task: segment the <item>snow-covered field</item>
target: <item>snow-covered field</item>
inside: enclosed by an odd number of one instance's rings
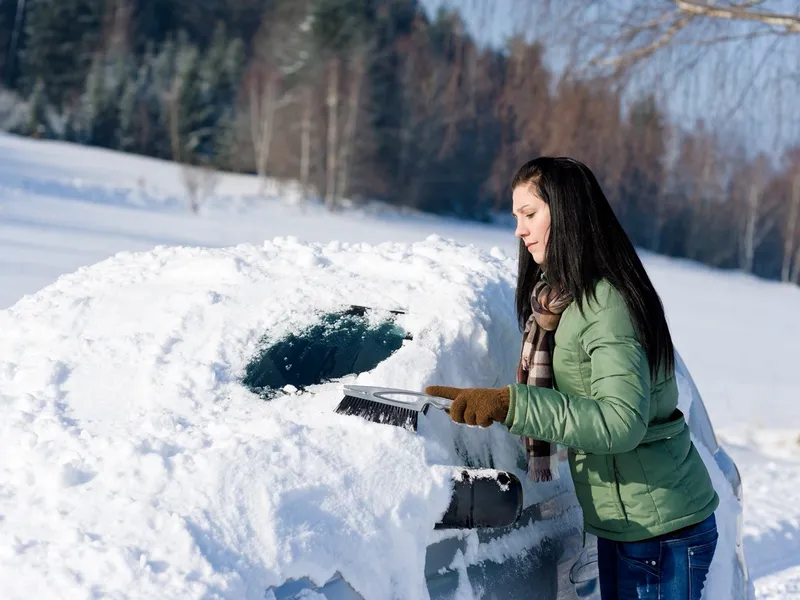
[[[292,396],[267,404],[254,404],[236,379],[258,342],[256,332],[296,326],[305,313],[292,307],[314,305],[323,310],[346,303],[415,309],[403,324],[429,351],[397,354],[362,383],[418,387],[431,380],[493,385],[496,375],[512,368],[512,355],[475,354],[475,348],[517,347],[516,333],[509,325],[486,340],[481,320],[505,321],[512,301],[497,273],[510,272],[516,245],[511,230],[374,208],[328,214],[316,202],[302,207],[292,186],[272,182],[262,194],[255,178],[226,175],[199,217],[188,213],[178,170],[168,163],[103,151],[0,135],[0,310],[0,389],[0,578],[9,597],[88,597],[124,591],[135,597],[246,597],[305,568],[294,556],[313,556],[319,564],[334,564],[380,598],[390,589],[400,598],[422,595],[403,574],[418,567],[422,557],[413,533],[396,526],[405,514],[415,514],[415,522],[432,523],[447,503],[444,466],[450,449],[388,428],[369,438],[359,434],[359,425],[337,426],[332,410],[338,398],[323,390],[314,406],[291,405]],[[746,552],[759,599],[800,598],[800,356],[800,289],[645,254],[645,263],[663,298],[676,344],[701,391],[720,440],[736,461],[744,480]],[[330,518],[343,503],[362,502],[360,530],[374,532],[374,564],[348,564],[346,556],[328,556],[347,546],[347,525]],[[405,552],[380,578],[367,575],[384,568],[377,545],[387,539]],[[374,464],[374,478],[359,481],[349,445],[358,443],[359,464]],[[293,502],[321,505],[313,520],[284,510]],[[432,316],[456,307],[476,328]],[[456,368],[436,359],[445,347],[458,358]],[[296,480],[300,470],[317,478],[314,488]],[[269,460],[276,452],[288,460],[279,471]],[[500,453],[508,439],[491,438]],[[262,523],[263,531],[247,530],[248,523]],[[387,502],[386,489],[404,502]]]

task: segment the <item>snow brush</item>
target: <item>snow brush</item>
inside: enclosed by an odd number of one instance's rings
[[[429,408],[433,407],[449,413],[452,400],[423,393],[400,389],[370,386],[344,385],[343,390],[345,395],[334,411],[339,414],[359,416],[369,421],[406,428],[412,431],[417,431],[419,413],[426,414]]]

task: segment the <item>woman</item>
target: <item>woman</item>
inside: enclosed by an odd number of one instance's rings
[[[718,540],[714,512],[720,502],[677,404],[673,346],[660,299],[630,241],[613,212],[591,170],[571,158],[540,157],[523,165],[512,180],[513,206],[520,249],[516,299],[518,320],[525,333],[516,384],[501,388],[458,388],[430,385],[425,392],[452,399],[451,418],[457,422],[487,427],[497,420],[525,439],[534,479],[547,479],[554,444],[567,445],[574,487],[583,512],[585,530],[597,535],[601,594],[603,600],[619,598],[699,599]]]

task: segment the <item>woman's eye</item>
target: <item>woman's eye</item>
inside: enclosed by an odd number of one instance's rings
[[[535,214],[536,213],[531,213],[526,215],[526,218],[532,218]]]

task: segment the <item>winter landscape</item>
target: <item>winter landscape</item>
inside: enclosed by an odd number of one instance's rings
[[[299,568],[328,578],[325,565],[336,563],[326,548],[347,547],[348,541],[322,537],[336,528],[303,531],[305,516],[287,512],[287,500],[268,496],[281,488],[303,490],[291,477],[304,461],[321,456],[315,447],[359,441],[363,463],[351,464],[334,451],[314,469],[318,486],[338,502],[362,502],[366,529],[390,536],[403,555],[385,556],[375,547],[357,583],[377,597],[424,597],[420,588],[392,588],[385,564],[403,573],[421,560],[413,532],[390,529],[377,516],[397,509],[373,491],[390,489],[406,498],[402,509],[425,522],[448,502],[442,477],[428,462],[392,464],[398,434],[391,430],[365,436],[362,429],[330,425],[335,398],[323,393],[313,406],[291,406],[292,396],[266,407],[236,381],[236,370],[257,341],[254,333],[304,316],[292,306],[313,299],[322,305],[346,302],[434,310],[442,290],[469,297],[469,289],[489,290],[488,297],[466,300],[465,309],[487,311],[484,318],[507,314],[516,242],[506,226],[472,225],[421,215],[402,215],[390,208],[348,209],[329,215],[316,201],[301,205],[288,187],[258,197],[256,178],[227,175],[200,216],[186,211],[179,169],[168,163],[106,151],[3,135],[0,210],[2,303],[0,353],[0,475],[0,575],[9,598],[46,597],[245,597]],[[800,418],[794,374],[800,350],[800,288],[644,253],[645,263],[663,298],[677,345],[702,394],[721,442],[736,461],[744,481],[746,552],[758,599],[800,598]],[[419,387],[432,375],[426,357],[407,356],[369,376],[385,385]],[[354,496],[337,494],[344,478],[371,472]],[[326,289],[325,280],[348,268],[350,289]],[[475,346],[457,344],[449,349],[469,366]],[[477,374],[453,371],[446,376],[468,380],[500,366],[509,353]],[[396,475],[423,468],[430,476],[414,484]],[[759,350],[744,357],[736,351],[743,335]],[[404,255],[402,280],[384,267]],[[290,552],[312,556],[316,566],[293,564]],[[747,325],[756,302],[762,309],[759,328]],[[273,465],[269,455],[276,452],[299,463]],[[508,278],[493,281],[496,265],[508,265]],[[470,332],[441,330],[439,339],[458,338]],[[294,282],[278,294],[269,282]],[[276,304],[265,310],[264,294],[273,294]],[[337,515],[329,506],[320,514]]]
[[[513,236],[510,178],[521,164],[537,156],[572,156],[591,168],[662,298],[676,349],[700,392],[721,445],[738,466],[743,484],[744,512],[708,447],[699,449],[719,495],[720,542],[703,596],[715,600],[739,596],[732,557],[743,554],[733,540],[739,527],[756,600],[800,599],[800,133],[798,61],[800,54],[800,3],[794,0],[206,0],[23,0],[0,2],[0,598],[112,598],[319,600],[321,585],[342,585],[366,600],[495,600],[504,568],[539,559],[533,549],[582,527],[577,504],[492,535],[432,529],[450,501],[454,465],[506,469],[521,476],[526,507],[574,492],[567,468],[555,482],[534,484],[524,476],[519,444],[498,423],[486,429],[460,427],[437,410],[421,418],[418,433],[336,413],[344,383],[421,390],[430,383],[497,388],[514,380],[520,334],[514,313],[518,242]],[[373,330],[392,331],[394,347],[381,359],[310,385],[255,386],[253,368],[269,349],[350,308]],[[697,392],[679,373],[679,406],[688,418]],[[297,368],[287,351],[268,367],[281,376]],[[445,562],[426,561],[434,544],[454,542]],[[432,593],[429,574],[449,580]]]

